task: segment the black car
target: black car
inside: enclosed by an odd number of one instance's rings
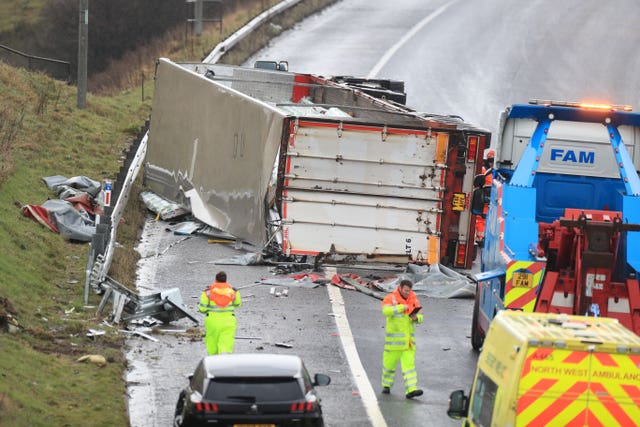
[[[193,374],[189,376],[189,383],[181,392],[176,406],[174,426],[179,427],[212,425],[217,426],[243,427],[258,426],[265,427],[324,426],[320,401],[313,387],[319,385],[328,385],[331,380],[329,376],[317,373],[312,380],[300,357],[293,355],[269,354],[223,354],[204,357],[198,364]]]

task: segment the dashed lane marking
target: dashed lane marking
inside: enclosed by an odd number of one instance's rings
[[[367,76],[368,79],[375,78],[380,71],[397,51],[419,31],[428,23],[441,14],[452,5],[459,0],[454,0],[445,4],[432,13],[427,16],[412,28],[394,45],[388,50],[385,53],[375,66],[372,69]]]

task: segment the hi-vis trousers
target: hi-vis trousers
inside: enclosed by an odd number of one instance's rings
[[[209,313],[205,319],[205,335],[204,340],[208,355],[212,355],[233,352],[236,327],[237,323],[236,317],[231,313]]]
[[[382,387],[392,387],[395,379],[395,372],[398,361],[400,361],[405,389],[405,394],[417,389],[417,372],[415,368],[415,348],[409,348],[411,349],[393,351],[385,350],[383,354]]]

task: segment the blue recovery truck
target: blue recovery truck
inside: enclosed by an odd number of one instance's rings
[[[481,272],[476,275],[476,294],[472,322],[471,342],[475,351],[481,348],[490,323],[498,311],[504,309],[613,317],[640,336],[640,291],[638,277],[640,269],[640,179],[637,172],[640,168],[640,114],[631,112],[631,107],[597,105],[550,101],[532,101],[528,104],[513,105],[502,113],[496,152],[496,163],[493,176],[486,219],[485,243],[481,255]],[[483,197],[473,197],[474,203],[482,201]],[[474,211],[482,211],[482,206],[473,206]]]

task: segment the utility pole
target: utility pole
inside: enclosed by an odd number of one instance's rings
[[[86,107],[87,83],[87,68],[88,46],[88,18],[89,14],[88,7],[89,0],[79,0],[79,16],[78,39],[78,59],[77,82],[77,107],[84,110]]]
[[[200,36],[202,35],[203,25],[203,0],[196,0],[195,5],[195,9],[194,13],[195,17],[195,32],[196,36]]]

